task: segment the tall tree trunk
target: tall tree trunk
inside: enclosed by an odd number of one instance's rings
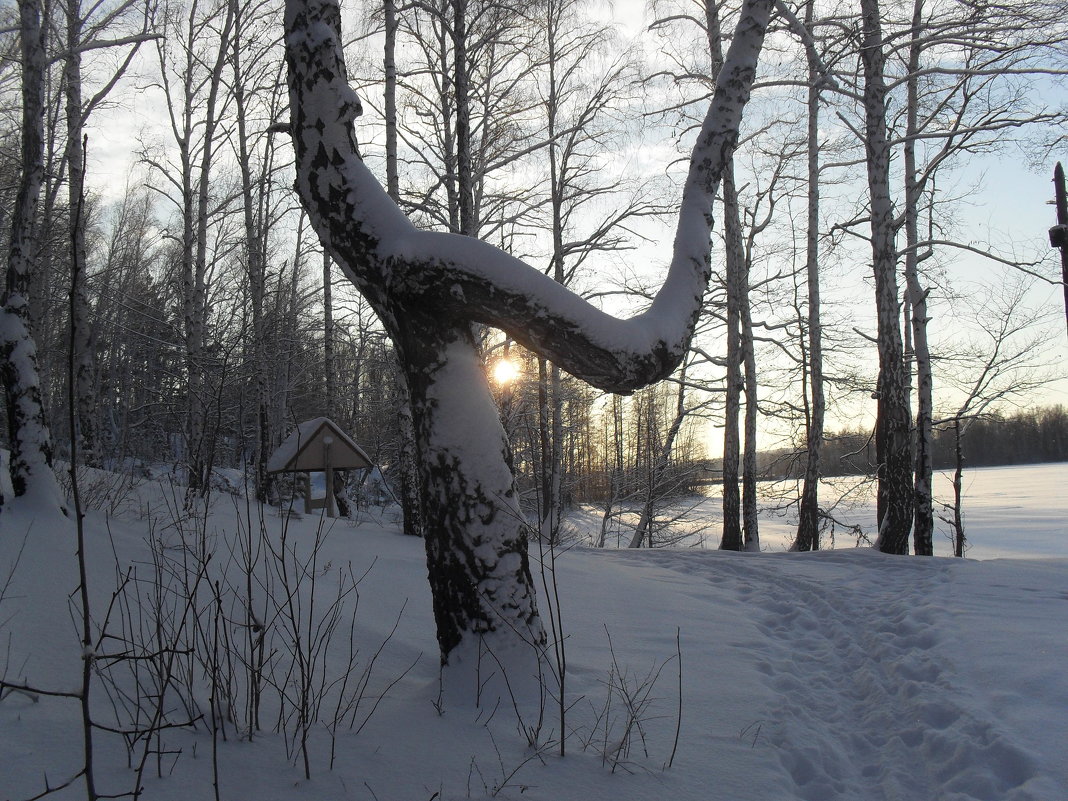
[[[743,389],[741,327],[741,296],[745,290],[745,260],[739,207],[732,165],[728,165],[722,181],[726,272],[726,367],[722,481],[722,493],[723,527],[720,548],[727,550],[740,550],[744,547],[739,486],[740,418],[741,397]]]
[[[914,507],[911,462],[909,404],[902,348],[899,299],[896,271],[897,255],[894,239],[895,226],[890,190],[890,151],[886,127],[886,89],[884,81],[884,56],[878,0],[861,0],[863,36],[862,59],[864,76],[865,140],[870,203],[870,224],[878,326],[879,377],[877,391],[876,445],[878,465],[878,533],[876,545],[884,553],[907,554]]]
[[[820,93],[818,86],[820,75],[818,66],[810,55],[808,68],[807,129],[807,186],[806,255],[808,369],[808,412],[806,422],[806,456],[795,548],[804,551],[820,549],[820,525],[818,491],[820,475],[820,460],[823,436],[826,403],[824,394],[819,259],[820,156],[819,145],[819,115]],[[805,28],[811,33],[814,20],[814,0],[810,0],[806,5]]]
[[[927,335],[927,291],[921,286],[919,274],[919,217],[921,194],[916,158],[917,138],[920,134],[918,122],[919,63],[922,46],[922,22],[923,0],[914,0],[911,40],[909,51],[906,110],[906,134],[904,146],[905,214],[906,245],[905,264],[906,287],[912,311],[911,322],[917,381],[917,404],[915,434],[915,472],[914,481],[915,503],[913,543],[917,555],[933,555],[934,514],[933,509],[933,375]]]
[[[256,214],[256,199],[251,170],[252,155],[246,123],[246,76],[242,70],[243,41],[242,34],[244,30],[243,8],[236,3],[231,63],[234,79],[234,92],[237,132],[237,152],[241,182],[246,264],[252,317],[253,356],[256,405],[255,497],[261,504],[269,501],[272,481],[266,467],[271,451],[268,373],[266,346],[267,331],[264,316],[264,302],[266,291],[266,274],[263,241],[265,237]]]
[[[194,188],[188,141],[196,126],[192,121],[194,55],[189,52],[185,82],[185,99],[186,135],[183,143],[184,223],[183,284],[186,385],[186,457],[189,493],[207,492],[212,448],[207,436],[207,425],[210,412],[205,360],[208,308],[207,300],[208,238],[210,187],[219,118],[219,95],[234,17],[234,2],[228,2],[214,62],[208,78],[209,87],[204,118],[199,124],[203,128],[199,168]],[[188,38],[192,48],[198,32],[195,7],[189,11]]]
[[[962,479],[964,463],[962,444],[963,432],[959,416],[954,422],[954,446],[955,464],[952,482],[954,493],[953,522],[954,528],[954,557],[964,557],[966,541],[962,515]]]
[[[336,413],[337,405],[335,335],[332,307],[332,281],[331,260],[328,252],[324,250],[322,262],[323,295],[324,311],[323,329],[324,343],[324,366],[325,388],[324,409],[326,417],[333,418]],[[353,403],[359,405],[359,378],[357,374],[353,391]],[[359,417],[358,412],[352,416],[356,419]]]
[[[71,216],[70,233],[70,249],[72,284],[72,331],[74,398],[77,407],[73,418],[77,425],[77,449],[86,464],[97,465],[96,441],[91,404],[95,395],[92,340],[89,322],[85,233],[84,227],[85,163],[83,140],[83,110],[80,49],[83,23],[79,0],[66,0],[66,55],[64,64],[65,98],[65,112],[67,132],[66,151],[68,179],[68,202]]]
[[[757,438],[758,390],[754,340],[748,291],[748,279],[741,296],[740,314],[741,354],[744,371],[744,390],[745,402],[743,456],[742,461],[742,521],[744,550],[751,551],[760,551],[757,494]],[[747,257],[745,274],[747,280],[749,260]]]
[[[396,98],[397,87],[396,42],[398,27],[396,0],[383,0],[384,30],[384,111],[387,193],[395,202],[399,202],[398,143],[398,128]]]
[[[742,372],[744,358],[742,312],[747,286],[741,215],[732,161],[725,166],[722,185],[725,257],[726,311],[726,363],[722,487],[722,532],[720,548],[727,550],[742,550],[745,546],[739,480],[739,461],[741,446],[740,427],[741,398],[745,387]],[[723,67],[723,38],[717,3],[712,0],[704,0],[705,26],[711,66],[711,77],[717,78]]]
[[[554,363],[547,371],[545,359],[539,359],[539,396],[540,424],[542,428],[542,495],[541,536],[554,544],[557,540],[563,512],[561,495],[563,431],[562,420],[562,384],[560,369]],[[547,35],[549,82],[549,95],[546,103],[549,165],[552,247],[551,270],[553,279],[560,284],[565,284],[564,259],[564,226],[565,178],[562,174],[557,142],[559,102],[556,72],[557,62],[556,44],[559,31],[559,19],[550,4]]]
[[[459,233],[469,236],[477,235],[476,211],[474,203],[470,105],[471,105],[467,49],[467,0],[452,0],[454,14],[453,25],[454,86],[456,110],[456,181],[458,201]]]
[[[423,536],[423,517],[416,454],[415,436],[410,399],[405,377],[399,366],[394,377],[399,400],[397,413],[400,442],[398,456],[398,469],[400,481],[400,497],[404,533],[409,536]],[[395,0],[383,0],[385,34],[384,51],[384,106],[387,194],[396,204],[400,201],[398,162],[398,133],[396,99],[397,83],[396,54],[396,38],[399,24]]]
[[[46,65],[46,51],[39,0],[19,0],[22,77],[21,177],[13,211],[4,294],[0,304],[0,376],[4,387],[10,447],[9,472],[14,496],[39,500],[45,507],[58,508],[62,507],[62,496],[52,468],[53,455],[51,438],[43,404],[36,345],[29,327],[30,291],[34,269],[34,221],[44,175],[44,80]]]

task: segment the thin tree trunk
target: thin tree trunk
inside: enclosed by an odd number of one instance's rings
[[[208,260],[207,248],[210,190],[210,178],[214,160],[216,134],[219,123],[218,98],[234,16],[234,3],[230,2],[227,6],[216,55],[209,78],[209,91],[205,107],[200,164],[197,179],[195,205],[186,211],[187,234],[193,243],[192,258],[184,276],[187,389],[187,454],[189,491],[203,494],[208,488],[208,472],[211,461],[210,447],[206,434],[210,405],[207,397],[205,352],[207,317],[207,283]],[[195,40],[194,9],[189,13],[189,43]],[[192,88],[187,84],[187,105],[192,106],[188,93]]]
[[[333,418],[336,413],[337,405],[335,337],[332,308],[332,285],[331,260],[328,252],[324,248],[322,263],[324,318],[323,322],[325,391],[324,405],[325,413],[328,418]],[[357,373],[353,390],[353,403],[359,405],[359,377]],[[359,414],[355,413],[353,418],[358,420]]]
[[[901,339],[899,296],[896,272],[897,254],[894,242],[894,223],[890,187],[890,151],[886,128],[886,89],[883,76],[884,56],[878,0],[861,0],[863,35],[862,58],[864,75],[865,137],[870,204],[871,234],[878,326],[879,378],[877,392],[876,444],[878,465],[878,536],[875,545],[884,553],[907,554],[914,507],[911,462],[909,405]]]
[[[963,433],[959,416],[954,422],[954,442],[955,468],[952,482],[954,493],[954,557],[964,557],[966,540],[962,516],[962,479],[964,463],[962,444]]]
[[[742,466],[742,519],[744,550],[751,551],[760,551],[757,496],[757,420],[758,410],[757,373],[751,315],[751,309],[748,296],[748,279],[741,298],[740,314],[741,353],[744,370],[744,393],[745,397],[744,434]],[[748,258],[745,274],[748,276]]]
[[[742,372],[743,356],[741,308],[746,287],[744,248],[739,204],[732,161],[725,165],[722,186],[725,251],[726,317],[726,364],[722,488],[722,534],[720,548],[727,550],[742,550],[744,545],[739,484],[739,461],[741,446],[739,425],[742,393],[744,388]],[[704,0],[705,25],[712,77],[717,77],[723,67],[723,42],[717,2]]]
[[[472,150],[470,112],[470,90],[467,57],[467,0],[452,0],[454,13],[453,26],[454,87],[456,108],[456,180],[458,201],[459,233],[469,236],[477,235],[474,200],[472,165]]]
[[[234,76],[234,94],[237,130],[238,158],[241,181],[246,263],[252,316],[253,355],[255,375],[256,409],[255,498],[262,503],[268,502],[271,492],[271,477],[265,469],[271,452],[271,441],[268,408],[269,401],[268,370],[266,350],[266,331],[263,308],[266,289],[266,275],[263,242],[263,232],[258,224],[251,168],[252,155],[247,133],[246,114],[245,76],[242,71],[242,7],[236,4],[231,65]]]
[[[539,407],[541,411],[542,443],[543,503],[541,525],[542,537],[555,544],[558,536],[562,513],[561,483],[563,434],[562,421],[562,385],[560,369],[553,364],[546,375],[544,359],[539,359]],[[559,21],[554,19],[550,8],[550,29],[547,36],[548,50],[549,96],[546,102],[550,188],[552,252],[551,271],[553,279],[560,284],[565,284],[564,259],[564,223],[563,214],[565,186],[560,164],[557,140],[557,116],[559,109],[556,73],[557,60],[556,45]]]
[[[394,378],[399,401],[397,411],[400,442],[398,456],[398,467],[400,482],[400,497],[404,533],[409,536],[423,537],[423,517],[416,454],[415,436],[410,397],[404,373],[398,367]],[[385,27],[384,60],[385,85],[384,92],[384,106],[387,194],[396,203],[400,202],[398,161],[398,133],[396,104],[397,74],[395,53],[398,22],[395,0],[383,0],[384,23]]]
[[[83,133],[83,110],[80,49],[82,25],[80,0],[67,0],[66,7],[67,52],[64,65],[65,95],[65,112],[67,131],[66,153],[68,177],[68,203],[73,215],[70,230],[72,290],[72,331],[74,399],[76,404],[77,448],[86,464],[99,465],[91,404],[95,396],[92,339],[89,320],[84,221],[85,173]]]
[[[383,0],[384,28],[384,110],[387,193],[395,202],[399,202],[398,143],[398,130],[396,101],[397,79],[396,56],[396,42],[398,27],[396,0]]]
[[[819,146],[819,107],[820,99],[818,66],[810,56],[808,72],[809,85],[807,103],[807,198],[806,263],[808,359],[809,409],[806,424],[806,457],[795,549],[804,551],[820,549],[820,525],[818,491],[820,475],[820,462],[825,416],[825,398],[823,380],[821,310],[819,264],[820,153]],[[806,5],[805,27],[811,32],[814,21],[814,0],[810,0]]]
[[[905,269],[906,286],[912,313],[911,322],[917,381],[917,404],[915,434],[915,474],[914,481],[915,503],[913,540],[915,553],[919,555],[933,555],[933,535],[934,523],[932,483],[933,479],[933,376],[927,336],[927,291],[921,286],[919,274],[919,241],[918,222],[921,197],[916,160],[916,138],[919,134],[918,117],[919,60],[921,48],[923,0],[914,0],[911,43],[909,53],[906,110],[906,136],[904,145],[905,219],[906,240]]]
[[[727,165],[722,182],[726,270],[727,320],[726,373],[722,481],[723,530],[720,548],[727,550],[742,550],[744,546],[740,513],[741,509],[739,487],[739,458],[740,446],[739,425],[741,398],[743,387],[741,330],[741,295],[744,291],[745,276],[743,245],[738,199],[734,181],[733,165]]]

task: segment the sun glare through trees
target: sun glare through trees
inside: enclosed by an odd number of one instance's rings
[[[522,369],[518,362],[507,358],[501,358],[493,363],[491,370],[492,379],[497,385],[506,386],[512,384],[519,380],[522,374]]]

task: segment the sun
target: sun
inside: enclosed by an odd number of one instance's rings
[[[495,361],[492,367],[492,375],[495,382],[500,385],[506,385],[512,383],[518,379],[522,372],[520,365],[517,362],[507,358],[500,358]]]

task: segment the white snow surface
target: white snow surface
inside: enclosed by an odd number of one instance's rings
[[[737,801],[1059,801],[1068,797],[1068,557],[973,559],[890,557],[859,547],[814,553],[729,553],[696,549],[621,551],[575,547],[557,554],[557,577],[567,649],[567,756],[556,755],[558,725],[550,704],[537,749],[520,733],[514,711],[453,704],[437,714],[438,661],[422,543],[365,513],[362,523],[334,522],[319,555],[323,598],[337,591],[336,567],[350,563],[362,580],[355,627],[361,670],[401,615],[396,632],[382,650],[366,693],[376,698],[414,662],[414,667],[388,690],[365,729],[340,733],[333,770],[324,726],[310,733],[311,781],[267,716],[251,741],[230,724],[217,746],[220,799],[366,799],[370,801],[453,801],[470,798],[602,801],[652,798]],[[0,664],[7,677],[47,689],[71,690],[80,651],[66,601],[76,579],[72,523],[21,505],[0,511],[0,583],[21,549],[21,560],[0,605]],[[82,735],[77,701],[12,693],[0,699],[0,799],[27,799],[69,778],[80,767]],[[99,623],[122,569],[146,566],[148,536],[181,553],[169,515],[171,490],[148,483],[118,514],[88,513],[89,582]],[[165,732],[164,743],[173,753],[146,774],[144,800],[214,799],[212,737],[203,727]],[[248,523],[245,499],[216,498],[205,527],[220,566]],[[99,793],[129,792],[134,784],[120,737],[97,731],[95,767]],[[627,752],[619,750],[627,720],[617,691],[599,729],[597,715],[608,699],[614,650],[616,670],[633,690],[660,670]],[[272,538],[287,524],[289,541],[300,550],[310,549],[320,519],[267,511],[261,520]],[[682,708],[677,751],[669,769],[679,706],[676,631],[681,644]],[[331,671],[348,660],[347,641],[331,653]],[[96,685],[93,705],[102,719],[111,706]],[[55,799],[85,798],[84,786],[77,781]],[[252,507],[253,529],[259,528],[260,510]],[[1013,512],[1022,520],[1041,508]]]

